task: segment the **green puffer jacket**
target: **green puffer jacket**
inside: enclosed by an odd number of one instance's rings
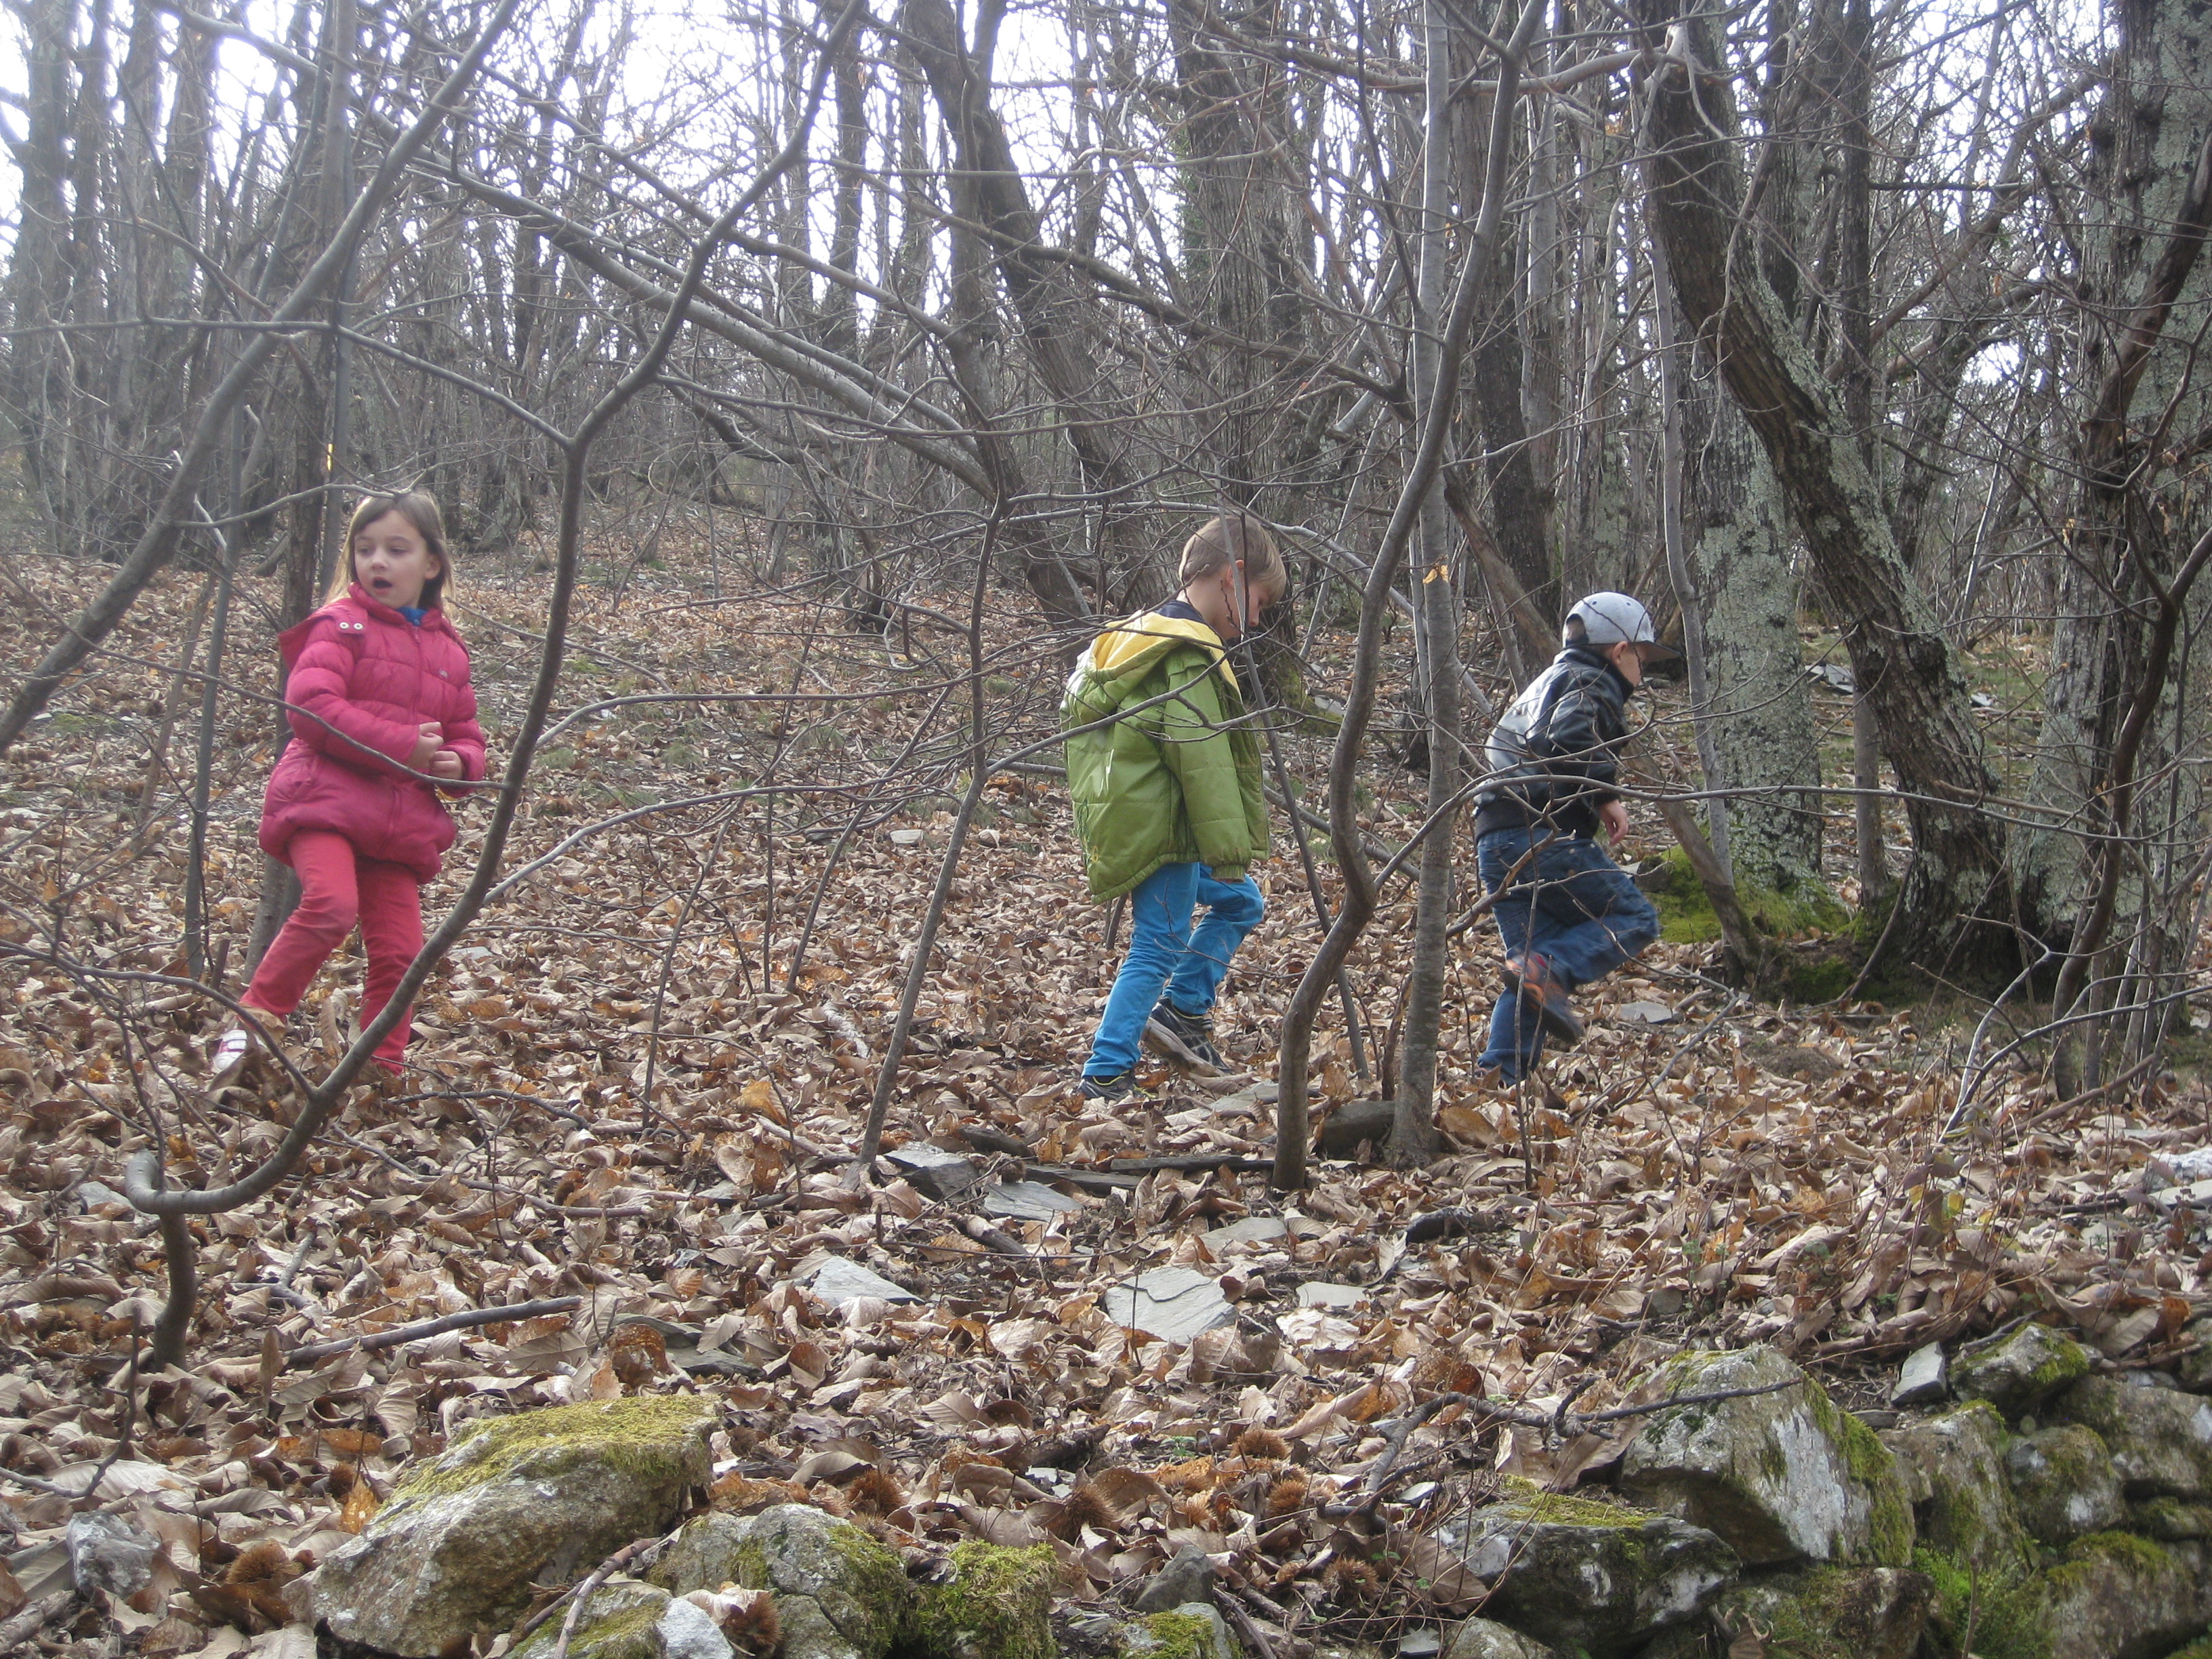
[[[1087,648],[1071,678],[1063,707],[1063,728],[1073,729],[1164,697],[1109,726],[1068,737],[1066,746],[1069,782],[1091,896],[1104,902],[1129,891],[1164,864],[1202,862],[1219,881],[1237,881],[1269,846],[1258,740],[1248,726],[1229,724],[1244,715],[1244,703],[1218,636],[1202,623],[1146,613],[1103,633]]]

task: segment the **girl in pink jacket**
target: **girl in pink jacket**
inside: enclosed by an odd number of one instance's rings
[[[288,671],[287,708],[292,734],[268,785],[258,839],[263,849],[298,873],[302,898],[261,961],[240,1002],[268,1030],[242,1025],[226,1033],[215,1051],[216,1079],[233,1076],[260,1041],[282,1029],[319,967],[359,924],[368,960],[360,1016],[364,1025],[382,1008],[423,942],[419,886],[434,876],[457,832],[438,793],[461,793],[485,775],[485,752],[465,645],[441,608],[451,567],[440,511],[428,493],[374,495],[359,503],[347,528],[348,558],[328,603],[278,638]],[[397,1075],[410,1035],[410,1020],[404,1015],[377,1048],[377,1062]]]

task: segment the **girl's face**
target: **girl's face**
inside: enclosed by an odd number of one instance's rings
[[[356,534],[352,551],[354,578],[374,599],[395,608],[419,606],[426,583],[442,574],[441,562],[430,551],[420,532],[398,512],[389,512],[364,526]]]

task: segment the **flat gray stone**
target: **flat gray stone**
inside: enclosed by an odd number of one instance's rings
[[[833,1255],[793,1275],[794,1281],[833,1307],[840,1307],[866,1296],[895,1302],[914,1302],[919,1297],[862,1265]]]
[[[1913,1352],[1906,1359],[1891,1397],[1892,1406],[1904,1407],[1931,1403],[1942,1400],[1948,1392],[1948,1366],[1941,1343],[1930,1343]]]
[[[1299,1306],[1338,1310],[1352,1309],[1365,1298],[1367,1292],[1360,1287],[1315,1281],[1310,1281],[1297,1286],[1297,1300]]]
[[[1648,1000],[1637,1000],[1620,1005],[1613,1010],[1613,1018],[1619,1022],[1655,1025],[1673,1023],[1679,1018],[1674,1010],[1664,1004]]]
[[[1241,1242],[1263,1243],[1288,1237],[1292,1229],[1282,1217],[1260,1215],[1245,1217],[1223,1226],[1211,1230],[1203,1236],[1209,1247],[1216,1248]]]
[[[1024,1181],[999,1182],[984,1188],[981,1204],[986,1214],[1013,1219],[1049,1221],[1060,1214],[1077,1212],[1083,1207],[1081,1201],[1041,1182]]]
[[[1108,1291],[1103,1299],[1104,1311],[1117,1322],[1172,1343],[1182,1344],[1207,1331],[1234,1322],[1235,1314],[1212,1279],[1187,1267],[1170,1267],[1149,1271],[1130,1284],[1119,1285]]]
[[[1189,1604],[1212,1605],[1215,1571],[1206,1553],[1187,1545],[1169,1561],[1139,1586],[1129,1605],[1139,1613],[1168,1613]]]
[[[902,1147],[885,1155],[912,1186],[927,1196],[941,1200],[956,1198],[981,1180],[981,1172],[971,1159],[926,1144],[917,1143]]]

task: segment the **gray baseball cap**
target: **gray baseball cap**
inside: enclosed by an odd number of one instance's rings
[[[1658,641],[1655,623],[1647,608],[1633,596],[1613,591],[1602,591],[1584,597],[1570,610],[1563,632],[1563,643],[1586,643],[1601,648],[1620,643],[1636,643],[1647,663],[1671,659],[1680,655],[1678,650]]]

